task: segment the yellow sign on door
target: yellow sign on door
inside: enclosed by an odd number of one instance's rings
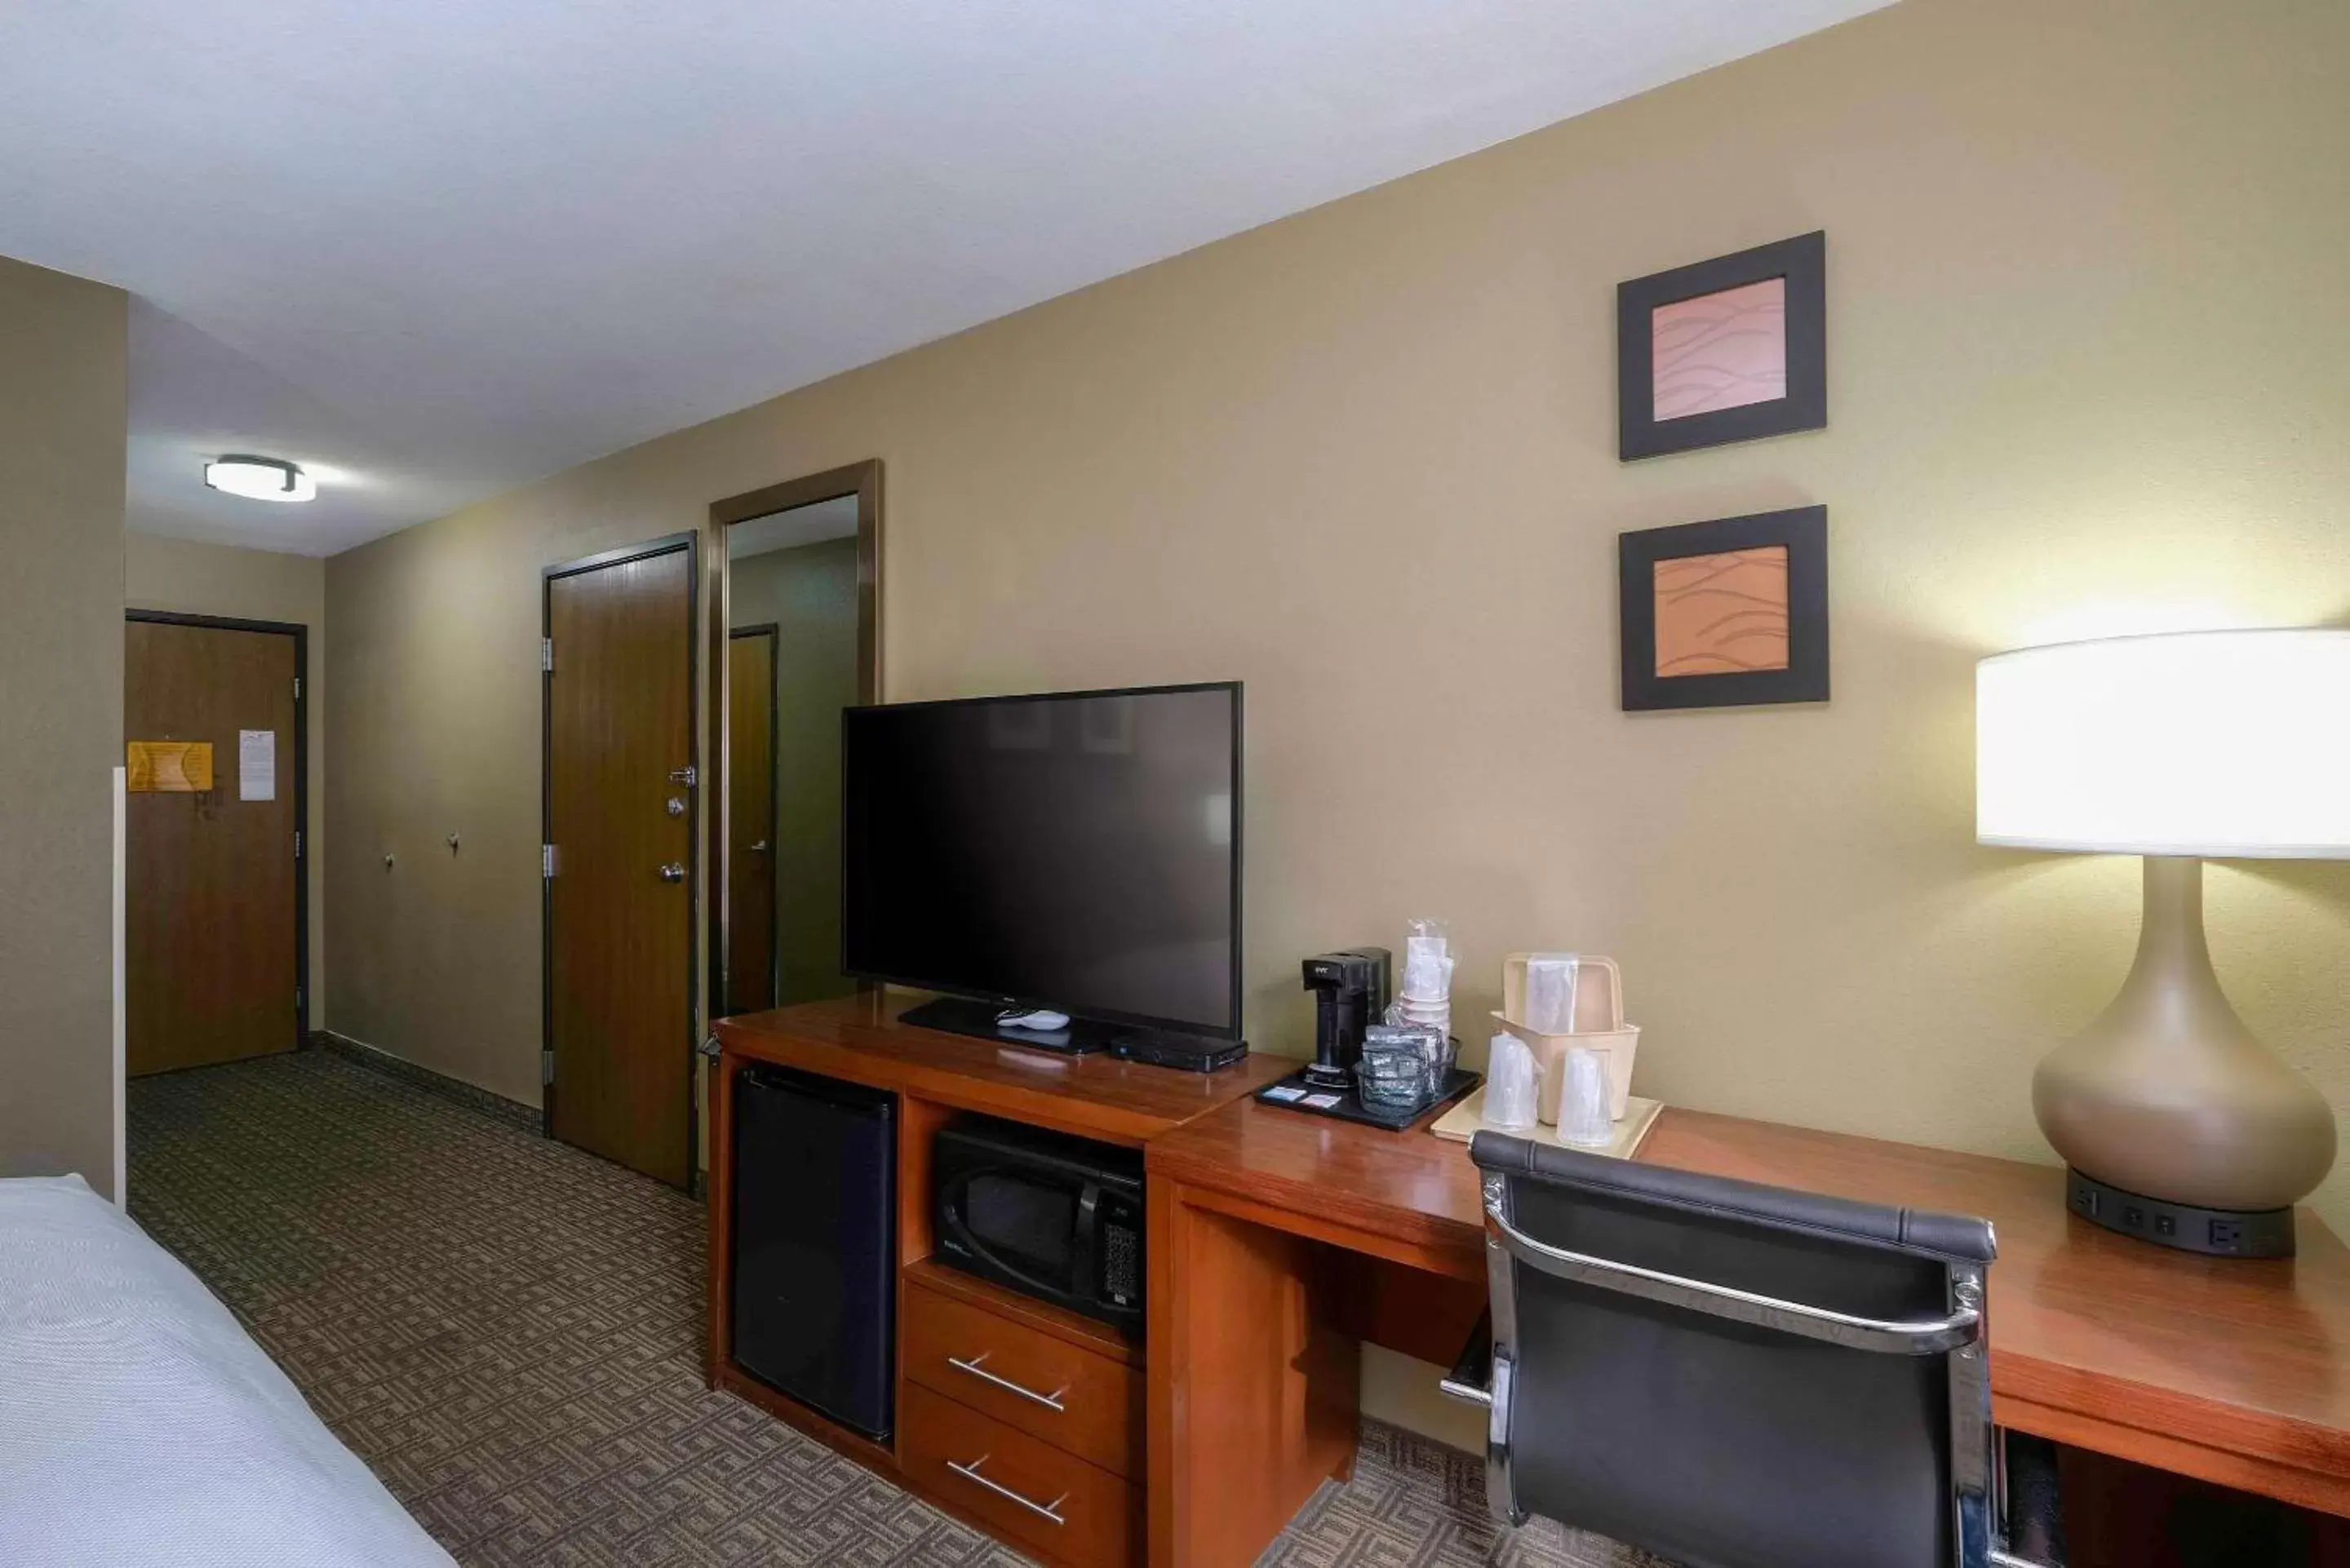
[[[206,793],[213,788],[213,744],[203,742],[127,742],[127,788],[132,793]]]

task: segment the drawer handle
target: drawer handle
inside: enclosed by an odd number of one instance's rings
[[[1041,1504],[981,1473],[981,1469],[992,1455],[984,1455],[968,1464],[952,1460],[946,1461],[950,1469],[989,1491],[1015,1503],[1058,1526],[1066,1524],[1065,1517],[1057,1511],[1069,1494],[1066,1491],[1048,1504]]]
[[[993,1353],[989,1352],[968,1360],[952,1355],[946,1356],[947,1363],[956,1369],[1058,1413],[1066,1413],[1062,1397],[1069,1390],[1066,1384],[1048,1395],[1040,1393],[985,1369],[983,1365]]]

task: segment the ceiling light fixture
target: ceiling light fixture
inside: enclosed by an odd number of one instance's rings
[[[316,482],[297,465],[289,462],[250,455],[226,455],[204,464],[203,475],[206,485],[220,491],[248,498],[277,502],[305,502],[316,497]]]

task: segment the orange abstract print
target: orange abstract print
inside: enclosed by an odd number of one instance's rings
[[[1655,674],[1665,678],[1789,669],[1789,550],[1780,545],[1658,561],[1653,566]]]

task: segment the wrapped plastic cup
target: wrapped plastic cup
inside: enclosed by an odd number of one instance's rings
[[[1539,954],[1530,956],[1526,963],[1523,1002],[1524,1017],[1516,1020],[1540,1033],[1554,1034],[1574,1033],[1578,961],[1574,954]]]
[[[1597,1050],[1578,1046],[1568,1049],[1564,1063],[1565,1078],[1558,1116],[1558,1138],[1563,1143],[1587,1147],[1605,1147],[1614,1141],[1612,1102],[1607,1057]]]
[[[1401,992],[1406,1001],[1442,1002],[1449,997],[1450,981],[1455,961],[1440,951],[1408,953]]]
[[[1451,1037],[1447,1029],[1431,1028],[1423,1031],[1422,1040],[1427,1091],[1431,1099],[1444,1092],[1450,1082],[1458,1054],[1459,1043]]]
[[[1487,1127],[1514,1130],[1534,1127],[1537,1111],[1537,1074],[1530,1048],[1514,1034],[1504,1033],[1493,1035],[1490,1043],[1482,1119]]]

